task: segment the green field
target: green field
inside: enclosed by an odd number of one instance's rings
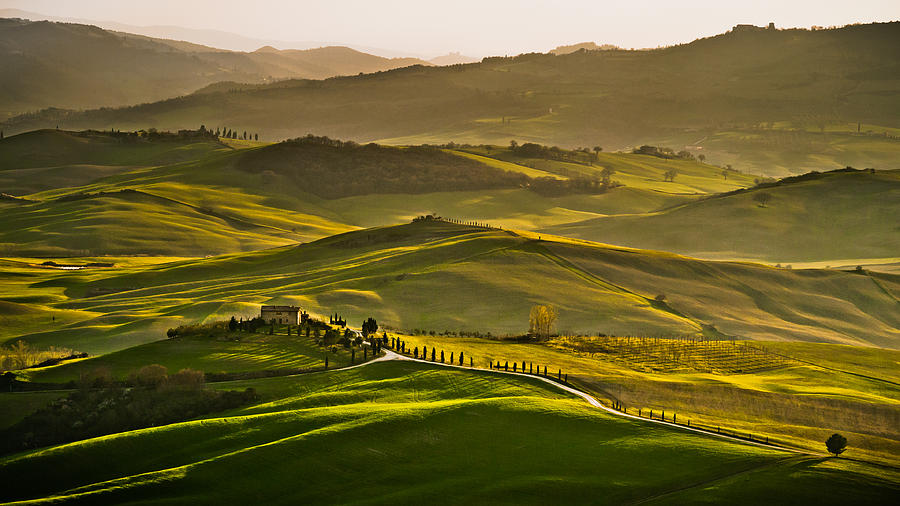
[[[751,372],[737,372],[726,367],[707,372],[705,363],[698,369],[657,370],[658,361],[651,354],[640,358],[611,353],[589,353],[571,343],[584,343],[586,338],[559,338],[544,344],[529,344],[450,336],[401,335],[410,348],[424,346],[471,357],[476,367],[488,368],[489,364],[526,363],[548,368],[548,373],[555,378],[559,371],[567,375],[569,382],[592,393],[609,405],[618,402],[634,414],[640,408],[645,417],[652,408],[658,418],[664,410],[669,420],[674,412],[680,421],[715,430],[720,427],[729,433],[751,434],[816,452],[822,450],[824,440],[835,431],[841,432],[853,442],[850,457],[896,465],[900,444],[900,384],[897,377],[900,352],[882,349],[806,343],[749,342],[751,346],[784,355],[784,362],[769,358],[769,367]]]
[[[743,263],[701,261],[664,253],[623,248],[527,233],[478,228],[442,222],[424,222],[352,232],[298,246],[143,267],[103,268],[63,273],[24,266],[8,269],[3,287],[9,311],[29,311],[16,317],[26,333],[14,334],[39,347],[63,346],[91,353],[105,353],[160,339],[167,328],[200,321],[258,314],[259,303],[295,303],[316,314],[342,313],[352,324],[374,315],[380,323],[400,329],[467,330],[517,335],[527,330],[529,310],[533,304],[550,303],[560,308],[559,329],[574,334],[656,336],[712,335],[754,339],[808,341],[898,347],[897,279],[895,275],[824,270],[790,270]],[[46,321],[56,311],[65,311],[66,321]],[[664,305],[653,301],[660,293],[668,297]]]
[[[472,188],[472,183],[453,192],[453,185],[439,180],[408,193],[371,188],[372,194],[317,196],[305,182],[303,170],[290,164],[304,159],[304,150],[283,155],[284,146],[248,141],[153,140],[93,132],[72,132],[45,130],[9,137],[0,142],[6,165],[0,167],[0,183],[7,182],[5,190],[20,200],[0,200],[0,252],[10,256],[64,256],[129,255],[198,256],[255,250],[308,241],[358,228],[391,224],[433,212],[465,221],[487,221],[521,229],[570,224],[608,215],[643,213],[686,202],[714,191],[735,189],[749,184],[747,175],[724,182],[717,168],[687,161],[668,161],[645,155],[603,154],[603,163],[617,169],[616,179],[626,185],[601,194],[570,193],[552,198],[516,186]],[[473,174],[479,170],[519,173],[532,177],[565,177],[525,166],[541,160],[520,160],[516,163],[460,151],[448,151]],[[370,167],[392,150],[381,148],[366,165],[345,167],[349,179],[369,177]],[[321,162],[330,167],[353,165],[361,158],[354,150],[345,150]],[[663,183],[661,174],[668,165],[678,166],[684,177],[677,183]],[[413,179],[428,164],[411,158],[406,169]],[[600,167],[578,165],[590,177],[597,177]]]
[[[256,371],[273,371],[323,368],[326,355],[329,361],[329,367],[341,367],[351,365],[351,352],[340,346],[335,347],[335,352],[329,347],[316,346],[312,339],[304,336],[286,336],[286,330],[282,325],[273,336],[266,333],[233,333],[217,337],[188,336],[170,340],[158,341],[101,356],[69,362],[59,366],[26,370],[26,377],[33,381],[63,383],[74,381],[98,368],[104,368],[110,371],[114,378],[125,379],[132,372],[150,363],[163,365],[173,372],[187,368],[210,373],[246,373]],[[363,350],[356,350],[355,363],[363,362]]]
[[[490,501],[528,503],[596,501],[618,503],[693,497],[697,488],[715,487],[715,497],[728,497],[746,492],[747,478],[753,482],[752,498],[773,493],[784,478],[792,485],[777,492],[786,501],[801,501],[821,497],[834,504],[849,500],[884,501],[897,494],[896,472],[849,461],[784,453],[608,415],[539,382],[470,371],[454,371],[415,363],[382,363],[347,371],[223,384],[218,388],[241,388],[251,384],[265,397],[260,404],[209,418],[113,435],[4,458],[0,463],[7,485],[2,488],[2,501],[47,498],[63,503],[126,504],[143,502],[196,503],[243,502],[289,503],[310,502],[368,503]],[[47,467],[57,469],[52,480],[38,479]],[[347,475],[359,475],[359,482],[348,487]]]
[[[816,262],[818,267],[887,263],[896,262],[896,252],[900,250],[900,236],[895,229],[896,217],[900,211],[900,171],[884,171],[832,172],[803,177],[797,181],[699,200],[653,213],[639,215],[590,218],[580,223],[556,225],[540,229],[544,232],[641,248],[660,249],[703,258],[718,259],[740,259],[785,264]],[[754,200],[760,194],[770,195],[770,200],[764,206]]]

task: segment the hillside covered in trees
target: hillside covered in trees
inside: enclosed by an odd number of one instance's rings
[[[3,126],[9,133],[56,125],[67,128],[142,128],[151,123],[160,128],[177,129],[196,124],[238,124],[270,140],[294,137],[310,132],[361,142],[384,140],[405,144],[457,142],[506,144],[511,139],[563,146],[597,145],[613,148],[664,142],[665,137],[689,144],[719,132],[764,126],[780,133],[785,125],[821,134],[836,122],[882,135],[886,127],[899,127],[898,83],[900,22],[817,30],[741,29],[682,45],[647,51],[578,51],[567,55],[537,54],[488,58],[477,64],[448,67],[416,66],[373,74],[316,81],[295,80],[208,92],[129,108],[74,112],[51,110],[11,119]],[[845,148],[840,163],[868,167],[872,149],[864,154]],[[786,155],[796,150],[794,139],[789,135],[760,150]],[[806,151],[830,153],[830,139],[820,146],[813,142]],[[731,136],[725,151],[740,141],[744,157],[752,145]]]
[[[301,188],[323,198],[336,198],[358,195],[393,193],[417,193],[526,187],[532,179],[522,174],[495,168],[473,160],[448,153],[434,147],[421,146],[400,148],[373,144],[364,145],[321,137],[308,136],[273,145],[246,153],[237,163],[238,168],[248,172],[288,178]]]

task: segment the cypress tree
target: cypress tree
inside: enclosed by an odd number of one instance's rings
[[[516,372],[517,370],[517,362],[514,362],[513,365],[513,372]]]
[[[453,364],[454,362],[454,352],[451,352],[450,359],[450,364]]]
[[[436,359],[435,352],[436,348],[434,347],[433,346],[431,353],[431,360],[433,363]]]
[[[326,354],[325,359],[325,369],[329,368],[328,367],[328,357]]]
[[[441,363],[444,363],[445,361],[445,357],[444,350],[441,351],[440,359]]]
[[[508,362],[509,361],[505,362],[504,367],[505,371],[508,371]]]
[[[459,365],[464,365],[464,357],[463,352],[460,352],[459,357]]]

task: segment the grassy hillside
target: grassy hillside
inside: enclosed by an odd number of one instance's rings
[[[708,136],[769,123],[796,122],[805,124],[850,122],[898,128],[897,71],[900,59],[895,43],[900,23],[882,23],[827,30],[740,30],[674,47],[648,51],[581,51],[565,55],[531,54],[508,58],[488,58],[480,63],[451,67],[412,67],[375,74],[317,81],[286,81],[234,91],[223,90],[127,108],[74,113],[54,111],[8,120],[3,127],[12,133],[59,124],[66,128],[180,128],[200,124],[242,124],[269,139],[294,137],[311,132],[360,141],[380,140],[401,144],[458,142],[506,144],[512,139],[573,147],[580,145],[619,148],[668,138],[693,145]],[[871,166],[869,157],[849,149],[838,157],[835,147],[820,148],[799,139],[784,138],[766,148],[771,159],[740,158],[733,165],[748,172],[782,173],[798,151],[812,157],[821,156],[824,168],[840,164]],[[709,144],[711,162],[731,164],[735,154],[716,143]],[[887,168],[897,168],[889,156],[880,158]],[[888,148],[896,154],[896,140]]]
[[[142,502],[263,502],[272,503],[321,502],[490,502],[544,503],[549,500],[580,503],[600,497],[617,503],[693,494],[695,488],[718,484],[715,494],[774,494],[794,502],[822,496],[835,503],[852,499],[879,502],[897,494],[895,472],[848,461],[802,457],[607,415],[534,380],[499,377],[480,372],[447,370],[421,364],[383,363],[343,372],[222,384],[229,389],[252,385],[265,397],[260,404],[204,419],[114,435],[4,458],[0,467],[9,484],[2,489],[2,501],[52,497],[62,503],[126,504]],[[348,487],[347,473],[365,474],[377,468],[379,478]],[[53,480],[37,479],[48,466],[59,469]],[[299,475],[310,482],[302,487],[294,485]],[[446,469],[454,469],[453,480],[445,479]],[[127,446],[130,458],[119,458]],[[113,460],[117,466],[98,465]],[[399,481],[412,485],[397,488]],[[774,473],[779,480],[765,480]]]
[[[592,218],[582,222],[545,228],[545,232],[641,248],[660,249],[703,258],[746,259],[785,264],[816,261],[836,266],[875,263],[877,258],[894,259],[900,249],[900,235],[896,218],[900,211],[900,171],[838,171],[793,178],[776,185],[769,185],[699,200],[658,212],[640,215]],[[767,194],[771,199],[763,205],[754,199]]]
[[[195,256],[252,250],[311,240],[357,228],[397,223],[430,213],[524,229],[568,223],[613,214],[645,212],[688,201],[711,190],[740,188],[749,177],[737,174],[728,181],[722,180],[717,168],[686,160],[665,160],[647,155],[603,154],[602,165],[616,168],[615,180],[626,184],[602,193],[597,187],[601,166],[578,162],[505,157],[503,148],[479,155],[488,148],[444,149],[416,147],[361,146],[324,138],[309,137],[272,145],[260,142],[159,135],[153,138],[124,133],[45,130],[9,137],[0,141],[0,182],[3,192],[19,197],[0,200],[0,252],[10,256],[133,254]],[[683,173],[676,183],[663,183],[661,173],[672,165]],[[550,196],[527,186],[550,177],[540,188],[552,190]],[[586,181],[593,189],[579,188]]]
[[[374,72],[427,63],[413,58],[384,58],[341,47],[280,51],[268,46],[253,52],[234,52],[193,44],[105,30],[89,25],[15,19],[0,19],[0,64],[6,71],[0,78],[0,119],[49,107],[75,109],[143,103],[183,95],[220,81],[234,81],[260,83],[274,79],[297,78],[325,79],[332,76]]]
[[[852,457],[897,465],[900,448],[900,385],[897,373],[899,351],[830,344],[786,342],[688,343],[696,350],[711,348],[713,357],[743,368],[706,370],[706,362],[702,360],[699,368],[690,367],[688,357],[672,355],[672,340],[661,340],[650,353],[640,353],[642,342],[622,351],[600,350],[590,344],[604,338],[567,337],[555,338],[545,343],[521,343],[444,335],[400,335],[410,348],[424,346],[473,358],[476,367],[487,368],[489,363],[526,363],[548,367],[551,377],[561,370],[569,381],[612,406],[615,401],[629,413],[647,416],[652,409],[658,419],[664,411],[669,421],[674,413],[678,420],[715,431],[720,427],[725,433],[764,434],[774,440],[816,452],[821,451],[826,438],[837,430],[853,441]],[[751,357],[749,348],[764,352],[763,366],[755,370],[746,369]],[[659,362],[679,361],[681,368],[659,369]]]
[[[900,289],[896,276],[873,273],[861,274],[831,270],[787,270],[749,264],[706,262],[664,253],[628,249],[537,235],[476,228],[446,223],[419,223],[346,233],[301,246],[141,268],[99,269],[63,273],[24,267],[10,269],[5,300],[16,303],[36,302],[51,308],[73,311],[78,317],[66,324],[49,324],[22,337],[33,344],[66,346],[93,353],[113,351],[161,338],[165,330],[182,322],[257,313],[260,303],[296,303],[316,313],[341,312],[352,322],[374,315],[380,323],[402,329],[467,330],[500,334],[525,332],[530,306],[547,302],[560,308],[559,328],[575,333],[652,336],[695,335],[727,335],[757,339],[813,341],[898,347],[898,296]],[[668,297],[665,304],[653,300],[661,293]]]
[[[116,175],[140,167],[165,165],[197,159],[229,150],[227,146],[210,137],[187,138],[174,135],[151,138],[92,131],[75,132],[56,130],[40,130],[0,139],[0,187],[4,193],[15,195],[25,195],[51,189],[83,186],[107,176]]]
[[[278,326],[273,335],[268,334],[268,326],[257,333],[231,333],[219,335],[185,336],[170,340],[157,341],[106,355],[70,362],[61,367],[37,368],[25,371],[26,377],[39,382],[64,383],[75,381],[99,368],[108,369],[114,379],[127,380],[128,374],[150,364],[161,364],[173,372],[186,368],[194,369],[208,373],[246,373],[254,371],[278,371],[323,368],[326,355],[331,368],[351,366],[351,354],[341,346],[336,346],[333,352],[330,347],[315,346],[314,337],[296,336],[296,326],[292,329],[293,335],[287,336],[285,326]],[[363,352],[357,349],[354,364],[363,362]]]
[[[699,162],[694,158],[667,158],[635,153],[597,153],[561,150],[562,158],[528,156],[505,147],[489,146],[461,147],[458,152],[471,156],[493,159],[503,163],[511,163],[550,174],[554,177],[573,178],[601,178],[602,169],[612,169],[612,180],[629,188],[634,188],[667,195],[702,195],[730,191],[751,186],[758,176],[743,173],[732,170],[726,171],[719,167]],[[673,181],[665,181],[664,173],[674,169],[677,174]]]
[[[779,177],[816,170],[820,171],[839,169],[849,165],[862,168],[897,169],[896,159],[900,138],[897,129],[890,124],[872,125],[852,120],[806,118],[792,121],[767,122],[735,128],[713,129],[648,139],[648,143],[671,146],[689,146],[702,149],[713,163],[745,168],[772,176]]]

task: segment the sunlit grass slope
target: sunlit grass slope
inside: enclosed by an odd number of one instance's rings
[[[403,329],[470,330],[500,334],[520,334],[527,330],[529,309],[535,304],[554,304],[559,310],[558,328],[576,333],[659,336],[711,334],[759,339],[833,342],[898,347],[898,280],[895,275],[827,270],[785,270],[750,264],[702,261],[666,253],[628,249],[529,233],[484,229],[441,222],[418,223],[350,232],[304,245],[141,268],[57,273],[24,269],[7,281],[10,292],[47,297],[46,306],[76,312],[79,321],[24,336],[32,344],[68,346],[93,353],[110,351],[161,338],[166,328],[207,318],[257,315],[259,303],[293,303],[321,314],[342,313],[352,324],[373,315],[381,324]],[[654,301],[659,294],[667,295],[667,304]]]
[[[232,333],[220,336],[187,336],[149,343],[106,355],[65,363],[61,366],[41,368],[24,371],[32,381],[62,383],[74,381],[98,368],[107,369],[116,379],[126,379],[128,375],[146,365],[153,364],[163,365],[172,373],[188,368],[210,373],[242,373],[265,370],[269,371],[320,368],[324,366],[324,358],[328,357],[330,367],[341,367],[351,364],[351,354],[341,346],[327,347],[316,346],[313,337],[297,336],[295,327],[293,335],[287,336],[285,326],[280,326],[273,335],[267,335],[268,327],[260,329],[260,333]],[[358,356],[354,358],[355,363],[362,363],[364,356],[358,349]]]
[[[833,265],[872,263],[875,258],[894,258],[900,250],[900,234],[897,229],[897,217],[900,213],[900,171],[852,172],[837,171],[818,175],[781,185],[705,199],[646,215],[593,218],[580,223],[546,227],[546,232],[642,248],[661,249],[704,258],[750,259],[782,264],[807,261],[829,262]],[[764,206],[755,200],[762,193],[771,198]]]
[[[551,197],[489,179],[507,171],[538,177],[566,178],[564,173],[597,177],[599,166],[525,159],[506,161],[497,149],[485,156],[457,150],[413,152],[388,148],[361,150],[309,146],[273,145],[242,140],[234,149],[214,141],[198,143],[125,137],[101,133],[46,130],[9,137],[0,144],[0,154],[9,155],[10,167],[31,167],[0,170],[0,182],[8,181],[7,190],[22,198],[0,200],[0,253],[18,256],[156,255],[199,256],[254,250],[306,241],[358,228],[396,223],[422,214],[435,213],[467,221],[491,222],[524,230],[573,223],[604,216],[647,212],[682,203],[714,191],[745,186],[746,176],[736,175],[726,184],[715,168],[691,162],[671,161],[672,165],[683,166],[683,182],[663,183],[660,176],[668,161],[644,155],[603,154],[603,164],[614,167],[626,186],[601,194],[573,194]],[[373,178],[366,167],[352,165],[357,158],[377,166],[383,156],[393,165],[403,164],[404,153],[411,153],[404,170],[416,175],[432,155],[448,166],[457,158],[464,168],[478,172],[466,191],[455,191],[436,180],[432,188],[419,186],[412,193],[386,193],[375,185],[363,189],[374,194],[347,196],[332,190],[328,199],[316,195],[303,171],[310,168],[300,163],[308,150],[319,156],[330,150],[323,163],[339,164],[348,176],[365,182]],[[524,165],[551,164],[544,171]]]
[[[900,144],[897,128],[888,124],[877,125],[832,119],[816,121],[806,117],[806,120],[770,122],[739,128],[709,129],[702,132],[690,132],[671,137],[649,138],[646,142],[672,146],[693,145],[701,146],[711,161],[719,165],[728,164],[772,176],[781,176],[804,173],[813,170],[834,170],[850,165],[862,168],[871,168],[892,170],[900,168],[897,163]]]
[[[19,195],[29,194],[48,189],[81,186],[100,178],[124,172],[136,167],[165,165],[202,158],[208,155],[229,150],[228,146],[209,139],[174,139],[152,140],[111,135],[104,132],[74,132],[58,130],[38,130],[0,139],[0,182],[4,193]]]
[[[108,436],[5,458],[0,463],[7,484],[1,492],[3,501],[51,497],[62,503],[123,504],[142,503],[242,503],[293,504],[301,502],[368,503],[551,502],[633,502],[675,492],[689,494],[693,487],[723,482],[740,473],[785,469],[793,477],[779,495],[794,502],[826,490],[832,502],[852,498],[879,502],[897,493],[894,473],[850,463],[831,464],[818,458],[792,457],[787,454],[607,415],[534,380],[498,377],[485,373],[445,370],[419,364],[383,363],[343,372],[235,383],[221,388],[255,386],[264,397],[261,404],[216,417]],[[735,494],[734,487],[748,488],[745,481],[716,488],[719,494]],[[770,483],[753,481],[749,485],[766,491]],[[53,480],[45,479],[46,469],[55,469]],[[791,472],[800,464],[812,472]]]
[[[749,373],[731,373],[684,370],[676,372],[661,372],[611,354],[581,352],[566,345],[564,338],[554,339],[545,344],[505,342],[467,337],[419,335],[400,335],[410,348],[423,346],[470,357],[476,367],[487,368],[489,363],[527,363],[546,368],[553,377],[561,370],[569,382],[593,393],[611,406],[616,401],[631,413],[642,408],[644,416],[651,410],[658,414],[665,411],[670,420],[673,413],[682,421],[716,430],[717,425],[728,432],[751,433],[815,452],[823,451],[823,442],[834,432],[839,431],[851,441],[847,457],[884,462],[894,465],[900,464],[900,385],[897,376],[900,351],[819,343],[751,342],[752,346],[787,356],[784,365]]]
[[[649,155],[628,153],[596,153],[596,159],[592,159],[593,153],[574,153],[577,157],[570,160],[559,160],[523,157],[505,147],[491,146],[477,146],[458,150],[471,156],[495,159],[499,163],[514,164],[536,172],[543,172],[550,176],[600,178],[603,168],[613,169],[612,180],[631,188],[672,195],[687,195],[719,193],[751,186],[757,176],[729,170],[724,176],[722,168],[692,160],[663,158]],[[666,181],[663,174],[673,169],[678,173],[673,181]]]

